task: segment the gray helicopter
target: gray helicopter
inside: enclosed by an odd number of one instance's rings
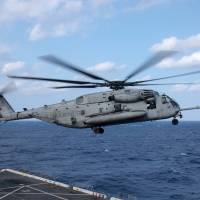
[[[149,121],[172,118],[172,124],[176,126],[179,122],[177,118],[182,118],[181,112],[185,110],[200,109],[200,107],[180,108],[179,104],[169,96],[159,94],[157,91],[144,89],[137,89],[134,87],[145,86],[165,85],[184,84],[197,84],[195,83],[149,83],[155,81],[169,79],[179,77],[187,76],[200,73],[200,71],[196,71],[175,75],[145,80],[130,81],[128,80],[145,70],[159,63],[164,59],[170,57],[177,52],[172,51],[163,51],[157,53],[133,71],[122,81],[111,81],[82,69],[76,66],[66,62],[52,55],[43,56],[40,58],[45,61],[73,71],[82,75],[86,76],[95,80],[96,81],[87,81],[65,80],[59,79],[38,77],[20,76],[9,75],[9,78],[42,81],[49,81],[54,82],[69,83],[74,85],[65,85],[54,87],[54,89],[73,88],[92,88],[107,87],[111,89],[110,91],[87,94],[70,101],[65,101],[52,105],[45,105],[42,107],[30,109],[24,108],[24,111],[20,112],[15,112],[4,97],[2,92],[0,95],[0,121],[7,121],[33,118],[63,126],[73,128],[91,128],[95,134],[100,134],[104,133],[104,129],[102,127],[109,125]]]

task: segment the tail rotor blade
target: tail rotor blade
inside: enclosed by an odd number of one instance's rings
[[[16,84],[13,82],[11,82],[9,83],[4,86],[0,88],[0,95],[3,95],[11,92],[16,90],[17,88],[16,89]]]

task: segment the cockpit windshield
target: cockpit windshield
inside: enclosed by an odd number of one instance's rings
[[[168,96],[167,97],[169,98],[170,102],[171,103],[173,107],[179,107],[178,103]]]
[[[169,103],[171,103],[173,107],[179,107],[178,103],[175,101],[170,97],[166,95],[162,95],[162,104]]]
[[[170,99],[172,100],[170,101],[173,107],[179,107],[178,102],[177,104],[174,100]]]

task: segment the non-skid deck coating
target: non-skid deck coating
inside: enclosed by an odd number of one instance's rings
[[[0,200],[99,200],[108,199],[106,195],[86,190],[57,182],[46,179],[36,176],[8,169],[0,170]],[[112,197],[108,198],[113,200],[117,198]]]

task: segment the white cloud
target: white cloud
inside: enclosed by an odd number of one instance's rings
[[[3,74],[7,74],[16,70],[23,68],[25,65],[25,63],[21,61],[18,61],[14,62],[6,63],[3,67],[1,71]]]
[[[148,74],[149,75],[146,75],[142,77],[135,80],[136,81],[140,81],[152,79],[152,76]]]
[[[172,58],[166,59],[159,63],[157,66],[162,68],[166,68],[183,67],[192,67],[197,66],[197,67],[199,66],[200,68],[200,51],[197,51],[188,55],[185,55],[180,58]]]
[[[0,5],[0,24],[8,24],[14,22],[25,22],[28,27],[29,33],[29,39],[33,41],[41,39],[48,37],[53,37],[68,36],[77,32],[83,34],[83,33],[87,27],[98,20],[106,19],[127,9],[132,8],[140,10],[148,8],[169,0],[140,0],[132,2],[128,0],[123,1],[117,0],[48,0],[48,2],[45,0],[1,0]]]
[[[80,12],[82,10],[83,6],[83,1],[79,0],[73,1],[75,0],[68,0],[70,1],[66,1],[64,4],[64,5],[66,12]]]
[[[36,95],[46,95],[50,93],[57,92],[55,93],[63,92],[63,90],[61,89],[53,89],[50,87],[61,86],[61,84],[59,83],[46,82],[36,81],[31,83],[30,81],[27,86],[27,81],[21,81],[23,82],[19,85],[23,87],[20,89],[20,93],[22,93],[22,94],[27,96]],[[65,91],[69,90],[71,89],[65,89]]]
[[[184,67],[191,67],[200,65],[200,32],[199,34],[193,35],[186,38],[169,37],[164,39],[159,43],[153,44],[150,51],[157,52],[165,50],[174,50],[178,51],[178,53],[179,57],[175,57],[166,59],[159,63],[157,66],[164,68]]]
[[[49,87],[49,83],[36,82],[29,84],[27,88],[24,84],[23,87],[20,92],[25,95],[29,96],[30,95],[35,95],[39,94],[42,95],[46,95],[47,93],[48,91],[49,93],[48,85]]]
[[[111,61],[104,61],[106,62],[99,63],[91,67],[88,67],[87,70],[95,73],[102,72],[109,72],[115,70],[120,70],[126,67],[124,66],[126,65],[118,65],[115,63]]]
[[[179,38],[172,36],[174,37],[169,37],[164,39],[159,43],[154,44],[151,48],[152,51],[155,52],[165,50],[187,50],[193,48],[200,48],[200,34],[198,34],[185,38]]]
[[[147,75],[145,76],[140,79],[138,79],[142,81],[143,80],[147,80],[152,79],[152,76],[151,75]]]
[[[90,2],[96,7],[98,7],[106,5],[113,3],[114,3],[114,0],[94,0]]]
[[[173,92],[182,92],[188,90],[189,86],[184,84],[177,84],[173,86],[172,89]]]
[[[57,37],[62,36],[66,36],[64,35],[68,36],[76,32],[80,29],[81,25],[80,26],[81,22],[77,19],[78,20],[64,23],[60,23],[55,26],[52,32],[53,33],[48,35],[50,36]]]
[[[56,8],[58,7],[59,3],[61,3],[62,0],[48,0],[48,4],[45,0],[28,0],[30,1],[22,0],[2,0],[1,3],[1,22],[14,21],[21,19],[35,18],[39,18],[43,17],[51,12]]]
[[[189,84],[177,84],[175,85],[170,89],[174,92],[199,92],[200,90],[200,81],[194,81],[194,84],[193,85]]]
[[[2,44],[0,46],[0,54],[4,54],[9,53],[11,49],[8,45]]]
[[[0,4],[0,23],[3,24],[3,23],[7,24],[13,22],[17,22],[22,21],[28,24],[29,33],[29,37],[32,41],[41,39],[47,37],[57,37],[71,34],[82,30],[86,25],[91,23],[95,21],[98,17],[101,18],[108,13],[109,8],[107,6],[115,3],[117,1],[111,0],[51,0],[45,1],[47,0],[2,0]]]
[[[134,5],[134,9],[140,10],[144,10],[152,7],[163,3],[167,1],[165,0],[139,0],[135,6]]]
[[[193,85],[189,87],[189,91],[200,91],[200,84],[197,84]]]
[[[114,62],[110,61],[104,61],[106,62],[99,63],[91,67],[87,68],[88,71],[97,72],[105,72],[113,70],[115,67],[116,66]]]
[[[45,37],[46,35],[46,34],[42,29],[41,25],[39,24],[38,24],[34,25],[34,26],[30,32],[29,37],[29,39],[33,41],[41,39]]]

